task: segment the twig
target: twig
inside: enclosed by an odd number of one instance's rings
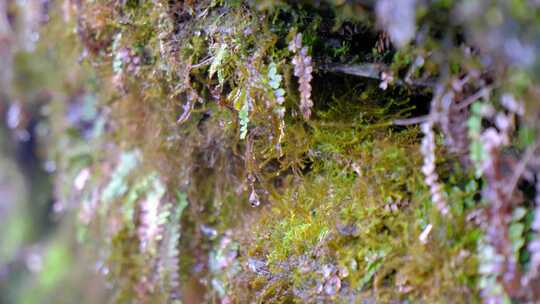
[[[211,57],[209,57],[200,62],[191,66],[191,69],[195,69],[205,65],[207,65],[211,62],[213,58]]]
[[[404,126],[418,124],[425,122],[428,120],[429,120],[430,115],[423,115],[425,116],[420,116],[411,118],[403,119],[397,119],[393,120],[392,124],[395,125]]]
[[[386,66],[382,64],[370,63],[363,64],[350,65],[342,64],[327,64],[320,66],[321,70],[329,72],[335,72],[367,78],[380,79],[380,74],[385,70],[387,70]]]
[[[489,86],[479,89],[477,92],[463,100],[457,107],[459,110],[463,109],[467,107],[478,99],[485,96],[486,95],[493,89],[493,86]]]
[[[347,64],[343,64],[331,63],[329,64],[322,64],[319,69],[326,72],[339,73],[361,77],[379,80],[383,80],[381,76],[383,72],[391,70],[388,66],[379,63]],[[432,81],[420,81],[414,80],[404,81],[399,79],[392,82],[397,85],[406,86],[426,87],[428,88],[433,87],[435,83]]]

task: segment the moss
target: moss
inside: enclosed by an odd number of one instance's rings
[[[429,192],[420,173],[419,129],[392,125],[393,120],[426,114],[430,91],[398,84],[382,91],[377,81],[318,71],[312,83],[313,114],[308,122],[299,115],[297,79],[293,75],[288,41],[298,32],[303,32],[303,42],[320,66],[327,62],[364,62],[389,63],[395,74],[402,76],[417,56],[427,55],[422,48],[375,51],[380,34],[369,18],[353,18],[353,12],[369,13],[364,7],[328,1],[322,5],[284,4],[260,11],[253,4],[236,1],[101,1],[83,2],[75,8],[79,38],[88,53],[83,67],[94,66],[94,91],[81,94],[99,104],[90,120],[101,120],[90,138],[77,130],[59,137],[64,147],[80,147],[60,157],[62,181],[71,181],[85,169],[92,173],[86,186],[70,198],[72,187],[63,190],[65,200],[82,199],[85,237],[99,245],[119,302],[134,301],[169,302],[192,297],[201,301],[224,301],[272,303],[349,302],[357,301],[478,302],[476,244],[482,233],[466,218],[477,205],[480,185],[466,172],[451,167],[452,155],[445,155],[440,173],[452,204],[452,217],[443,221],[431,207]],[[144,252],[139,231],[143,227],[145,203],[155,198],[159,225],[178,232],[174,244],[165,234],[156,239],[154,251]],[[161,244],[176,249],[166,258],[180,284],[173,284],[158,271],[164,257]],[[432,59],[414,74],[435,76],[441,63]],[[187,209],[175,218],[168,213],[184,201],[175,197],[178,190],[186,194]],[[255,195],[260,206],[253,209],[250,202]],[[462,64],[474,66],[478,62],[471,60]]]
[[[329,49],[319,37],[332,25],[322,23],[321,10],[277,10],[272,17],[232,3],[219,6],[195,5],[173,13],[177,29],[152,34],[151,26],[160,20],[159,13],[172,12],[163,6],[132,7],[127,16],[136,22],[118,25],[113,53],[125,47],[136,51],[128,56],[140,56],[145,49],[156,58],[135,66],[133,75],[128,74],[133,59],[125,59],[116,74],[120,86],[128,93],[120,95],[111,105],[117,125],[115,136],[126,140],[125,145],[141,147],[146,166],[157,167],[173,186],[177,181],[185,183],[190,205],[183,227],[185,237],[180,246],[199,255],[181,257],[183,278],[193,275],[192,268],[207,264],[203,256],[219,264],[226,252],[238,252],[241,263],[223,264],[228,271],[218,273],[216,266],[203,266],[203,270],[195,275],[206,279],[218,298],[241,298],[253,291],[261,302],[297,302],[327,299],[343,301],[349,297],[375,297],[380,300],[401,298],[418,299],[444,299],[464,285],[442,286],[434,293],[427,292],[428,285],[447,277],[443,269],[458,262],[452,261],[436,266],[442,256],[455,257],[461,249],[471,250],[471,242],[450,246],[438,239],[427,245],[419,244],[418,235],[433,219],[427,204],[428,196],[419,172],[420,160],[417,151],[418,131],[414,129],[398,129],[390,127],[390,122],[422,110],[421,105],[412,105],[408,96],[420,94],[400,87],[382,93],[375,82],[359,82],[353,78],[325,75],[314,81],[315,117],[305,124],[297,117],[296,87],[286,63],[289,55],[283,33],[291,27],[304,33],[304,42],[314,54],[325,55]],[[280,123],[271,106],[273,93],[266,77],[272,63],[283,76],[286,101],[285,132],[282,142],[277,142]],[[266,206],[257,212],[246,211],[248,192],[257,194]],[[361,54],[359,47],[354,45],[329,58],[352,60],[348,53]],[[222,243],[231,238],[241,243],[241,249],[223,249]],[[473,280],[474,273],[453,271],[464,280]],[[191,117],[181,125],[175,125],[180,112]],[[249,272],[251,262],[266,269],[258,273]],[[239,219],[251,221],[250,228],[238,224]],[[417,256],[432,261],[425,267]],[[188,41],[180,48],[174,46],[181,39]],[[465,286],[463,299],[473,293]],[[163,42],[157,37],[168,37],[168,42]],[[244,271],[229,271],[240,266]],[[223,234],[232,229],[231,237]]]
[[[356,149],[347,153],[332,151],[335,155],[315,160],[312,166],[313,170],[301,180],[292,181],[286,192],[274,198],[254,227],[250,227],[251,236],[245,244],[248,257],[264,262],[271,274],[251,273],[258,282],[256,290],[263,290],[261,277],[285,277],[283,284],[294,294],[297,301],[310,302],[325,298],[344,301],[349,296],[368,298],[373,296],[382,301],[400,298],[412,300],[437,301],[448,300],[466,302],[476,299],[474,290],[463,286],[473,286],[476,278],[474,252],[479,232],[470,228],[461,215],[447,226],[441,225],[438,218],[426,206],[427,195],[420,173],[416,171],[420,158],[411,157],[417,147],[409,131],[390,135],[381,134],[377,139],[365,139],[363,143],[355,145]],[[433,237],[425,246],[417,239],[428,222],[434,225]],[[334,273],[339,277],[341,290],[334,292],[327,284]],[[335,270],[329,274],[319,273],[324,267]],[[474,193],[468,193],[459,199],[470,199]],[[339,142],[346,144],[345,140],[336,133]],[[364,164],[360,169],[350,163]],[[374,295],[363,292],[374,289]],[[459,290],[460,297],[455,297]]]

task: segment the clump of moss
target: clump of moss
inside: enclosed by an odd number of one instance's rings
[[[429,195],[417,166],[421,161],[411,130],[394,134],[387,129],[385,134],[373,135],[346,152],[338,152],[314,161],[313,170],[301,180],[290,179],[284,193],[273,198],[271,206],[246,228],[251,236],[246,238],[240,255],[245,255],[244,272],[240,281],[253,282],[247,286],[261,299],[280,301],[286,296],[297,302],[331,301],[346,302],[350,299],[375,299],[382,301],[400,299],[431,301],[448,300],[466,302],[477,299],[473,284],[476,279],[476,261],[474,255],[478,233],[462,214],[453,219],[451,224],[442,225],[438,216],[429,206]],[[435,226],[427,241],[418,239],[427,225]],[[341,143],[348,144],[341,136],[358,137],[347,132],[333,131]],[[242,290],[231,290],[231,296],[242,294]],[[471,199],[475,191],[460,199]],[[314,133],[315,142],[321,138]]]
[[[396,50],[388,45],[388,34],[374,27],[373,6],[327,1],[315,6],[307,3],[282,3],[267,10],[259,10],[264,1],[123,1],[100,0],[73,4],[71,8],[84,49],[82,60],[96,68],[99,92],[80,94],[87,96],[72,104],[99,103],[99,108],[80,124],[93,124],[94,134],[86,138],[82,128],[71,130],[58,140],[81,149],[63,156],[59,176],[64,181],[87,175],[88,181],[75,191],[63,188],[60,195],[67,200],[82,200],[82,231],[87,239],[102,240],[101,260],[117,290],[116,301],[172,302],[193,297],[199,301],[274,302],[339,302],[369,301],[478,302],[477,243],[482,234],[471,218],[478,207],[480,184],[455,162],[457,157],[444,149],[438,149],[438,169],[450,206],[449,216],[443,219],[431,206],[430,190],[425,186],[419,149],[420,133],[416,126],[397,126],[394,121],[427,114],[433,88],[430,84],[447,66],[455,87],[460,75],[479,66],[478,57],[462,58],[461,48],[454,46],[448,62],[430,54],[438,46],[447,21],[436,22],[426,29],[427,40],[417,40],[418,46]],[[301,93],[288,45],[294,37],[302,37],[303,59],[312,58],[314,76],[308,93],[305,76]],[[382,67],[382,72],[368,79],[323,69],[328,64],[361,64]],[[520,217],[512,228],[523,262],[527,264],[522,237],[529,228]],[[299,100],[312,98],[311,115],[303,115]],[[462,37],[453,31],[444,39],[461,41]],[[363,13],[364,18],[351,18],[352,11]],[[442,4],[437,13],[449,9]],[[420,85],[408,82],[412,76]]]

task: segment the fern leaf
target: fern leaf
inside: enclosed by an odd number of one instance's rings
[[[313,68],[312,65],[312,58],[308,54],[308,48],[301,45],[302,38],[301,34],[297,34],[293,40],[289,43],[289,50],[297,54],[292,58],[292,63],[294,66],[294,75],[298,78],[300,95],[300,109],[305,119],[308,120],[311,115],[311,107],[313,106],[313,102],[311,98],[311,93],[312,89],[311,84]]]
[[[188,205],[186,193],[178,192],[177,195],[177,204],[173,208],[169,221],[166,225],[163,242],[161,248],[159,268],[160,276],[165,290],[169,292],[171,300],[178,300],[179,298],[179,256],[179,242],[181,235],[181,226],[180,222],[183,211]]]
[[[245,139],[247,135],[248,130],[249,116],[249,106],[247,102],[244,102],[243,106],[242,107],[239,112],[240,130],[240,139]]]
[[[227,53],[227,45],[225,44],[221,44],[210,66],[209,71],[209,78],[211,79],[215,73],[219,71],[219,70],[222,66],[223,60],[226,57]],[[220,80],[221,84],[222,80]]]

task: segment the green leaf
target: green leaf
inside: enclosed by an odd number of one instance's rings
[[[479,141],[473,141],[470,146],[470,150],[471,158],[475,163],[479,163],[481,162],[486,158],[486,154],[483,147],[482,143]]]
[[[112,67],[114,72],[117,73],[121,72],[123,67],[123,62],[122,57],[117,54],[116,53],[113,60]]]
[[[242,107],[239,112],[240,130],[240,139],[245,139],[247,135],[249,119],[249,110],[248,103],[246,102],[245,101]]]
[[[237,111],[241,111],[241,109],[245,103],[247,93],[245,88],[241,88],[241,89],[238,88],[231,92],[232,100],[234,107]],[[234,94],[232,94],[233,93],[234,91]]]
[[[512,218],[513,221],[519,221],[524,218],[527,213],[527,211],[526,209],[522,207],[518,207],[513,211]]]
[[[275,63],[271,63],[269,66],[269,71],[268,73],[270,77],[271,78],[277,74],[277,67]]]
[[[522,126],[518,131],[519,145],[522,148],[532,145],[535,141],[536,135],[535,129],[526,126]]]
[[[278,89],[279,87],[279,82],[278,82],[274,80],[270,80],[269,83],[270,86],[274,89]]]
[[[361,277],[358,285],[362,288],[368,283],[370,282],[376,273],[380,268],[383,264],[382,261],[384,260],[380,259],[376,259],[375,261],[371,262],[368,264],[363,276]]]
[[[470,180],[467,184],[465,189],[466,191],[471,193],[476,191],[478,190],[478,186],[475,180]]]
[[[280,85],[282,80],[282,76],[278,73],[276,64],[275,63],[271,63],[269,66],[268,76],[269,80],[269,84],[272,89],[276,90],[280,88]]]
[[[472,104],[471,109],[471,113],[475,116],[481,116],[482,108],[482,104],[480,102],[476,101],[476,102]]]
[[[481,118],[482,117],[473,115],[473,116],[470,117],[467,122],[468,129],[468,133],[470,137],[478,137],[481,132]]]
[[[187,196],[186,193],[179,191],[177,191],[177,196],[176,194],[178,204],[176,208],[175,215],[174,219],[177,221],[180,220],[181,215],[186,207],[188,206]]]
[[[525,243],[525,240],[523,236],[523,233],[525,229],[525,225],[522,223],[517,222],[519,223],[512,223],[509,228],[509,237],[512,243],[513,251],[517,254],[521,248],[522,248]]]
[[[210,67],[209,72],[209,78],[211,79],[218,69],[220,69],[222,65],[223,61],[227,54],[227,45],[225,44],[221,44],[220,48],[218,50],[216,55],[215,55]]]
[[[105,188],[102,193],[101,198],[104,202],[108,202],[124,194],[128,189],[126,178],[130,173],[139,163],[139,153],[136,151],[131,151],[125,153],[121,155],[119,164],[118,165],[113,173],[109,182]]]

